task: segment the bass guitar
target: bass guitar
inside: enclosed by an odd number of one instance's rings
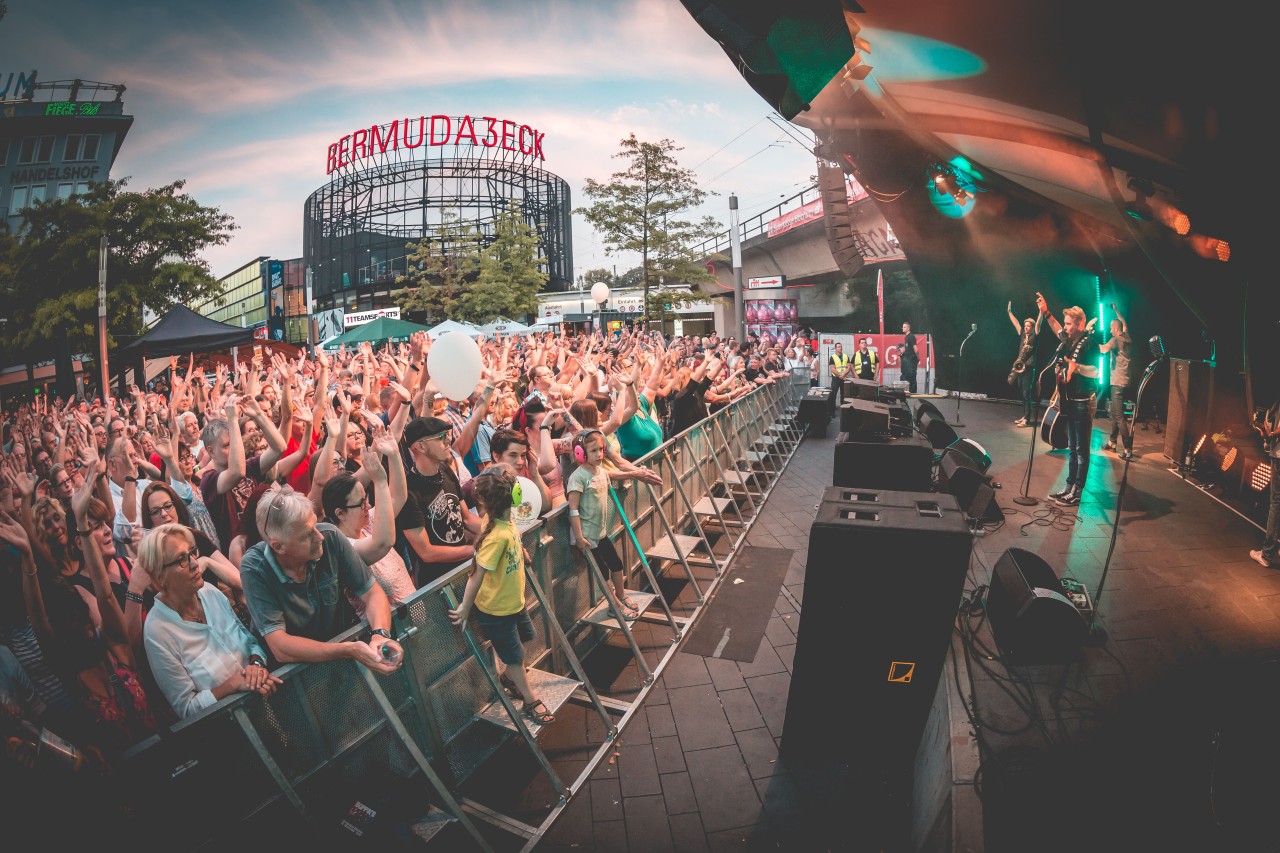
[[[1264,412],[1255,412],[1252,421],[1253,428],[1258,431],[1263,440],[1264,451],[1270,456],[1274,454],[1277,443],[1280,439],[1280,424],[1275,423],[1277,407],[1273,407]]]
[[[1040,427],[1040,439],[1057,451],[1068,447],[1067,426],[1066,420],[1062,416],[1059,400],[1059,393],[1056,389],[1044,414]]]

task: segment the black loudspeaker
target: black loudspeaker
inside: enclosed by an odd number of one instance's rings
[[[793,664],[781,748],[789,763],[849,761],[861,773],[885,775],[895,767],[910,767],[941,675],[970,560],[971,535],[954,497],[934,493],[896,494],[906,507],[880,503],[823,501],[810,528],[804,602]]]
[[[954,496],[968,517],[984,524],[999,522],[1004,517],[996,501],[994,491],[983,471],[965,454],[952,447],[945,450],[939,459],[938,478],[938,490]]]
[[[881,399],[881,387],[877,381],[855,378],[845,379],[843,386],[843,395],[846,400],[855,398],[870,401],[877,401]]]
[[[1207,362],[1181,359],[1170,359],[1170,379],[1164,451],[1164,455],[1174,463],[1184,463],[1188,447],[1209,431],[1210,414],[1213,406],[1214,384],[1213,365]]]
[[[824,226],[829,249],[840,271],[847,276],[855,275],[865,263],[858,244],[860,238],[853,226],[853,215],[848,200],[845,174],[842,169],[823,166],[818,166],[818,185],[822,201]]]
[[[800,401],[797,414],[797,421],[806,426],[806,434],[810,436],[822,436],[826,434],[826,430],[831,419],[829,389],[823,388],[811,388]]]
[[[950,424],[935,410],[918,412],[917,416],[920,430],[924,433],[932,447],[940,450],[950,446],[959,440],[959,436]]]
[[[846,401],[840,407],[840,431],[854,435],[879,434],[886,435],[890,434],[890,407],[884,403],[846,397]]]
[[[926,399],[921,398],[916,400],[915,415],[916,424],[921,424],[921,420],[926,413],[930,414],[936,418],[945,421],[940,411],[933,403]]]
[[[992,463],[992,459],[983,446],[971,438],[962,438],[947,447],[946,452],[950,452],[964,455],[982,474],[986,474]]]
[[[994,568],[986,604],[993,636],[1007,665],[1065,663],[1078,659],[1088,628],[1085,618],[1063,593],[1059,578],[1052,568],[1035,553],[1011,547],[999,559]]]
[[[926,492],[932,491],[933,449],[925,439],[917,435],[902,436],[852,435],[843,432],[838,435],[834,450],[833,485],[892,490]]]

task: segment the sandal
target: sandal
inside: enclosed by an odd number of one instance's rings
[[[619,603],[623,612],[623,616],[627,621],[632,621],[638,618],[639,614],[639,609],[632,599],[628,597],[619,598]]]
[[[534,723],[541,725],[547,725],[555,722],[555,716],[549,712],[549,710],[543,701],[539,699],[531,703],[525,702],[521,712]],[[535,710],[541,706],[542,712],[540,713]]]
[[[509,676],[505,670],[500,676],[500,684],[511,699],[516,700],[521,698],[519,691],[513,680]]]

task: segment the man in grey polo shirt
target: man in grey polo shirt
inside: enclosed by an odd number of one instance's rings
[[[381,674],[394,673],[402,664],[402,648],[390,635],[391,615],[388,598],[347,538],[331,524],[318,524],[309,498],[286,486],[262,495],[255,518],[264,540],[246,551],[241,563],[241,577],[253,627],[278,663],[307,662],[353,659]],[[344,587],[365,602],[367,619],[372,632],[368,641],[328,642],[348,627],[338,621]]]

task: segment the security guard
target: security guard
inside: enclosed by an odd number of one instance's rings
[[[868,350],[867,341],[865,338],[861,343],[859,350],[853,356],[853,372],[856,378],[875,381],[878,375],[879,362],[877,354]]]
[[[831,392],[829,396],[829,405],[831,414],[834,418],[837,405],[837,397],[841,392],[844,381],[849,371],[849,357],[843,352],[842,343],[836,343],[834,350],[829,357],[830,373],[830,384]]]

